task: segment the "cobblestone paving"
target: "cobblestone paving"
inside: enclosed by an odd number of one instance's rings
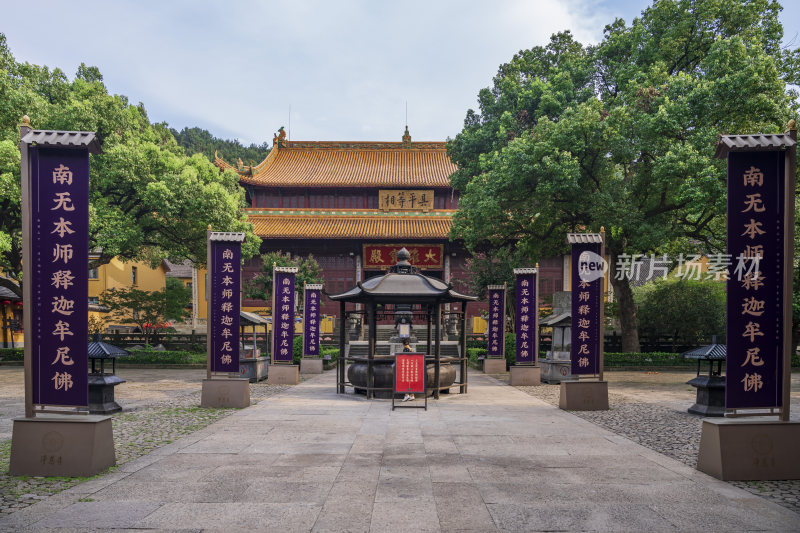
[[[571,411],[574,415],[592,422],[653,450],[676,459],[691,467],[696,467],[701,433],[701,423],[702,417],[690,414],[684,410],[680,410],[651,401],[646,403],[640,399],[620,394],[609,393],[610,410],[606,411]],[[780,481],[730,482],[731,484],[773,501],[796,512],[800,512],[800,479]],[[542,385],[540,386],[521,386],[517,388],[554,406],[558,406],[560,390],[559,385]],[[493,376],[502,381],[507,382],[507,376]]]
[[[154,395],[137,397],[131,411],[126,405],[126,401],[119,399],[126,410],[113,416],[112,420],[116,454],[118,466],[144,455],[157,448],[200,429],[234,412],[234,409],[216,409],[200,408],[200,393],[199,386],[174,392],[166,400]],[[0,441],[0,515],[12,513],[86,480],[87,478],[30,477],[26,476],[13,477],[8,475],[11,440]],[[251,400],[254,404],[289,388],[289,386],[269,386],[264,383],[250,383]]]

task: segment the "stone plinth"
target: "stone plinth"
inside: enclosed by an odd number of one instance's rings
[[[560,391],[559,408],[566,410],[588,411],[595,410],[609,410],[608,391],[608,383],[605,381],[561,381],[560,386]]]
[[[498,374],[506,372],[506,362],[505,358],[486,358],[483,362],[483,372],[487,374]]]
[[[703,419],[697,469],[712,476],[725,481],[738,480],[771,480],[800,479],[800,455],[797,450],[800,439],[800,422],[783,422],[772,420],[740,419]]]
[[[43,414],[32,418],[17,418],[13,420],[12,444],[9,471],[10,475],[49,476],[91,476],[99,473],[115,464],[115,452],[113,438],[111,417],[94,415],[71,415]]]
[[[245,378],[213,378],[203,380],[201,400],[201,407],[212,408],[244,408],[250,406],[250,399],[249,380]]]
[[[267,378],[268,357],[258,357],[256,358],[244,358],[239,360],[239,369],[240,377],[248,379],[251,382],[257,382]]]
[[[541,385],[541,368],[537,366],[510,366],[510,386],[536,386]]]
[[[274,364],[270,364],[268,368],[267,384],[274,385],[297,385],[299,382],[299,370],[298,365]]]
[[[323,360],[316,358],[302,358],[300,364],[300,374],[321,374],[323,371]]]

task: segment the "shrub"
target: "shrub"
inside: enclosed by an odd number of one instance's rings
[[[119,358],[117,362],[129,364],[205,364],[207,360],[206,352],[170,351],[138,350],[130,352],[130,355]]]
[[[604,354],[604,366],[607,368],[633,366],[687,366],[696,365],[695,360],[688,360],[682,357],[679,353],[659,352],[637,353],[615,353],[611,352]]]
[[[725,332],[726,302],[725,283],[710,280],[666,279],[657,279],[634,290],[634,297],[638,307],[637,316],[640,333],[653,337],[664,336],[673,338],[673,351],[677,345],[694,345],[705,344],[713,335]]]
[[[0,348],[0,360],[5,361],[24,361],[24,348]]]
[[[505,358],[508,365],[514,365],[516,361],[516,335],[510,332],[506,332],[505,337]]]

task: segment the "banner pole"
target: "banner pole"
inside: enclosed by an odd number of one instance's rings
[[[28,144],[21,139],[31,130],[30,122],[26,122],[27,115],[20,126],[21,179],[22,213],[22,225],[23,239],[22,243],[23,265],[23,327],[25,331],[31,333],[33,301],[31,280],[33,275],[32,244],[33,237],[32,233],[30,207],[31,197],[31,175]],[[26,338],[23,345],[24,355],[25,418],[32,418],[36,417],[33,401],[33,362],[32,343]]]
[[[211,327],[212,305],[212,299],[210,296],[210,290],[212,266],[212,257],[211,240],[212,226],[208,225],[206,236],[207,246],[207,257],[205,283],[205,289],[207,313],[206,321],[207,325],[206,341],[207,345],[207,379],[211,380],[211,344]]]
[[[792,318],[794,242],[795,206],[796,143],[785,151],[784,207],[784,243],[783,288],[783,371],[781,421],[786,422],[790,421],[791,383],[791,360],[795,348],[792,344]],[[788,134],[792,140],[797,141],[797,133],[795,120],[791,120],[788,125]]]
[[[603,381],[604,375],[604,345],[605,323],[604,315],[606,288],[606,273],[600,278],[600,286],[601,292],[599,300],[599,317],[600,323],[598,364],[599,374],[599,381]],[[605,231],[604,227],[601,227],[600,232],[601,241],[600,250],[600,257],[605,261]],[[610,269],[606,269],[606,272],[610,272]]]

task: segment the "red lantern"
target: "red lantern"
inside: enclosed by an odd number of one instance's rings
[[[21,301],[17,301],[16,304],[16,306],[21,307],[23,306],[23,302]]]
[[[8,300],[4,300],[3,302],[2,300],[2,304],[6,305],[10,305],[11,303],[12,302]]]

